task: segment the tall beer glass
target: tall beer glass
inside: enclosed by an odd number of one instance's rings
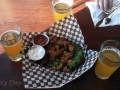
[[[107,79],[119,68],[120,64],[120,42],[113,40],[108,40],[104,42],[103,42],[100,48],[99,56],[97,62],[95,69],[96,76],[101,79]]]
[[[21,55],[23,43],[22,36],[22,32],[21,28],[17,23],[11,22],[7,22],[5,23],[0,25],[0,40],[1,44],[5,51],[8,56],[11,60],[16,62],[21,60],[22,59],[21,56],[23,55]]]
[[[59,20],[72,14],[73,1],[75,0],[52,0],[52,7],[54,19],[55,22]]]

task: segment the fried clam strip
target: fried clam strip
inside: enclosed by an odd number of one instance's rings
[[[65,72],[69,72],[73,70],[82,62],[84,54],[82,50],[82,49],[77,46],[73,44],[70,44],[66,38],[62,37],[50,36],[49,39],[50,37],[50,42],[52,42],[48,44],[46,51],[47,51],[47,55],[50,56],[51,60],[50,58],[50,64],[51,62],[52,69],[57,70],[61,70]]]

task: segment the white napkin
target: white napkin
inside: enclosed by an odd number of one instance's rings
[[[98,18],[98,14],[99,16],[102,11],[101,9],[98,9],[95,2],[86,2],[86,4],[88,7],[89,8],[92,20],[93,20],[94,26],[96,26],[96,25],[100,19]],[[109,26],[120,25],[120,6],[114,13],[111,18],[111,22],[107,24],[105,24],[105,18],[99,27],[104,27]],[[116,3],[114,4],[115,6],[116,4]],[[118,4],[118,1],[117,3]]]

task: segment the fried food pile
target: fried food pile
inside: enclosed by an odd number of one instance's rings
[[[66,38],[62,37],[51,36],[49,37],[50,41],[49,44],[45,47],[46,51],[46,55],[45,57],[41,64],[43,63],[44,64],[43,62],[47,62],[46,63],[48,62],[45,60],[49,60],[48,63],[50,65],[52,69],[56,70],[60,70],[66,72],[70,72],[77,68],[80,64],[81,65],[84,60],[84,54],[81,48],[74,44],[70,43],[69,42]],[[46,59],[47,57],[49,59]]]

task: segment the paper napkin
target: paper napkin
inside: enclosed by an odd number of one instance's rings
[[[95,28],[96,26],[96,25],[100,19],[99,20],[98,15],[100,15],[100,13],[104,12],[102,10],[97,8],[96,3],[97,2],[86,2],[86,4],[90,11],[91,17],[93,21]],[[114,13],[111,18],[111,22],[107,24],[105,24],[105,18],[99,27],[104,27],[109,26],[120,25],[120,6]],[[115,2],[114,5],[118,4],[118,2]],[[120,4],[120,1],[119,2]]]

